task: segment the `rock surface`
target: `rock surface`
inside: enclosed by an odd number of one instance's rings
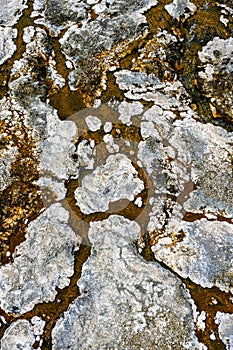
[[[233,214],[232,161],[233,157],[232,94],[233,8],[230,1],[178,0],[100,0],[56,0],[0,1],[0,184],[0,303],[0,338],[2,349],[107,349],[199,349],[232,349],[233,279]]]
[[[81,295],[70,307],[62,318],[58,322],[53,331],[53,349],[66,349],[70,348],[77,349],[144,349],[166,348],[187,349],[205,349],[198,342],[194,334],[192,307],[189,294],[182,284],[172,274],[161,267],[156,263],[146,263],[138,256],[132,243],[139,236],[140,228],[137,224],[119,216],[110,216],[108,220],[92,223],[88,234],[92,244],[92,255],[84,265],[82,276],[78,283]]]
[[[135,195],[139,194],[144,188],[143,182],[137,177],[138,173],[131,163],[131,161],[125,155],[117,154],[108,157],[105,164],[95,169],[93,173],[84,177],[82,181],[82,186],[76,189],[75,194],[75,198],[81,210],[84,214],[88,214],[96,212],[102,212],[107,211],[109,207],[109,203],[122,199],[129,199],[129,201],[133,201]]]
[[[218,324],[219,334],[221,339],[226,346],[226,349],[229,350],[233,349],[233,337],[232,332],[233,322],[233,318],[232,314],[217,312],[216,317],[216,321],[214,321]]]
[[[14,350],[22,348],[26,350],[31,350],[33,345],[35,342],[35,338],[32,329],[32,325],[26,320],[19,320],[14,323],[9,327],[1,340],[1,349],[4,350]]]
[[[80,241],[68,225],[69,213],[58,204],[54,204],[49,208],[28,226],[25,242],[18,246],[13,256],[14,260],[13,264],[8,264],[0,268],[0,294],[1,306],[6,312],[22,314],[32,309],[34,305],[40,302],[54,300],[56,293],[56,288],[63,288],[69,284],[69,277],[73,276],[74,262],[73,251],[77,246]]]

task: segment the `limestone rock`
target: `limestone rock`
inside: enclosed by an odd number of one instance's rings
[[[91,174],[84,177],[82,181],[82,185],[75,190],[75,197],[77,201],[77,205],[79,205],[81,210],[84,214],[88,214],[96,212],[102,212],[107,211],[109,207],[109,203],[125,198],[131,201],[134,199],[134,196],[141,192],[144,188],[144,183],[138,178],[138,174],[131,162],[125,155],[118,154],[116,155],[112,155],[108,157],[105,164],[96,168]]]
[[[16,46],[13,40],[17,37],[17,30],[6,27],[0,27],[0,65],[2,65],[5,61],[11,57],[16,50]]]
[[[227,350],[232,350],[233,348],[233,315],[228,313],[223,313],[218,311],[216,314],[215,321],[219,326],[218,327],[219,334],[220,338],[223,342],[225,345]]]
[[[18,349],[31,350],[33,349],[33,345],[35,342],[35,337],[33,333],[33,329],[31,324],[26,320],[19,320],[15,322],[14,322],[6,331],[2,339],[1,340],[1,350],[16,350]]]
[[[15,262],[0,267],[0,296],[1,306],[6,312],[17,313],[23,313],[32,309],[34,305],[40,302],[54,300],[57,293],[56,287],[63,288],[69,284],[69,278],[73,273],[73,268],[74,260],[73,251],[77,246],[80,240],[68,225],[69,213],[58,203],[50,207],[35,220],[29,224],[26,236],[26,240],[18,246],[13,257]]]
[[[86,350],[91,348],[96,349],[116,349],[120,350],[143,349],[147,350],[175,348],[180,349],[205,349],[197,340],[194,334],[192,307],[189,294],[180,281],[156,263],[147,263],[138,256],[131,242],[138,236],[140,229],[137,224],[119,216],[111,216],[108,220],[92,223],[89,232],[89,236],[92,243],[92,255],[84,265],[82,276],[78,283],[82,295],[75,301],[58,321],[52,333],[54,350],[72,348]]]

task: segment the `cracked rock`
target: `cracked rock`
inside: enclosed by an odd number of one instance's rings
[[[233,98],[232,88],[233,80],[232,76],[233,70],[233,60],[232,56],[233,50],[233,38],[231,37],[225,40],[218,37],[215,37],[212,41],[208,42],[199,53],[200,65],[199,79],[201,83],[201,87],[204,93],[210,100],[210,105],[213,115],[216,117],[220,115],[226,115],[231,121],[233,117],[233,106],[232,102]]]
[[[124,154],[116,154],[108,157],[105,164],[96,168],[91,174],[84,177],[81,186],[75,190],[75,197],[77,201],[77,205],[79,205],[81,210],[84,214],[88,214],[96,212],[102,212],[107,211],[109,207],[109,203],[125,198],[131,201],[134,199],[134,196],[141,192],[144,188],[144,183],[137,176],[138,174],[131,162]]]
[[[73,276],[74,260],[73,251],[77,246],[80,240],[68,225],[69,213],[62,207],[60,203],[56,203],[50,207],[35,220],[29,224],[26,235],[26,240],[17,247],[13,257],[15,262],[0,267],[0,296],[1,306],[6,312],[17,313],[23,313],[32,309],[34,305],[44,301],[53,301],[57,293],[56,288],[63,288],[69,284],[69,277]]]
[[[145,263],[136,252],[132,242],[139,235],[140,229],[137,223],[130,221],[119,216],[110,216],[108,220],[92,223],[89,232],[89,237],[93,245],[92,254],[84,265],[81,278],[78,283],[81,294],[58,321],[52,333],[54,350],[69,348],[87,350],[91,348],[95,349],[122,350],[142,349],[146,350],[163,349],[206,349],[203,345],[199,343],[194,333],[192,306],[189,294],[182,283],[171,274],[156,263]]]

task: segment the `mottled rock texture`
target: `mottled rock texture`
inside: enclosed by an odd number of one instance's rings
[[[192,308],[189,294],[182,284],[173,275],[162,268],[156,263],[148,263],[142,260],[132,244],[139,234],[141,228],[135,223],[118,216],[112,216],[107,220],[91,224],[89,235],[92,245],[92,255],[83,267],[83,274],[78,283],[82,295],[73,303],[65,314],[58,322],[53,331],[53,349],[79,349],[148,349],[164,348],[188,349],[200,349],[201,347],[194,334]]]
[[[233,10],[231,1],[199,0],[100,0],[52,0],[0,1],[0,262],[0,333],[1,349],[35,349],[111,350],[198,349],[220,350],[232,348],[233,278],[233,197],[232,176],[233,157],[232,94]]]
[[[103,212],[108,210],[109,206],[109,202],[113,202],[124,198],[133,201],[135,195],[139,194],[144,188],[143,182],[136,176],[138,175],[136,170],[131,163],[131,161],[125,155],[117,154],[108,157],[106,163],[100,167],[97,167],[93,173],[83,178],[82,184],[75,192],[75,197],[81,210],[85,214],[89,214],[95,212]]]
[[[219,326],[218,325],[219,333],[220,337],[225,345],[227,350],[231,350],[233,347],[233,339],[232,332],[233,322],[233,318],[232,314],[217,312],[216,317],[216,321],[215,321]]]
[[[63,288],[69,284],[69,278],[73,273],[74,258],[71,252],[76,248],[79,241],[69,226],[67,225],[69,213],[62,208],[60,204],[54,204],[29,225],[26,236],[26,240],[18,246],[13,256],[14,262],[0,268],[0,294],[1,306],[6,312],[17,313],[23,313],[30,310],[36,304],[42,301],[54,300],[56,293],[56,287]]]

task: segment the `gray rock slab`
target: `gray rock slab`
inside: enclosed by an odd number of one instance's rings
[[[17,38],[17,29],[13,29],[8,27],[0,27],[0,65],[2,65],[7,59],[11,58],[17,47],[16,46],[14,42],[14,39]]]
[[[218,311],[216,314],[215,319],[215,323],[219,325],[218,328],[219,335],[221,340],[222,340],[226,347],[226,350],[232,350],[233,348],[233,315],[228,313],[223,313]]]
[[[47,209],[36,219],[29,224],[25,238],[27,239],[17,247],[13,256],[14,260],[11,264],[4,265],[0,267],[0,294],[1,308],[10,313],[24,313],[32,309],[38,303],[45,301],[53,301],[57,293],[56,288],[63,288],[69,284],[69,277],[71,277],[74,271],[74,259],[73,250],[77,248],[80,240],[68,225],[69,213],[62,207],[60,203],[55,203]]]
[[[107,211],[109,207],[109,203],[122,199],[128,199],[132,201],[135,195],[139,194],[144,188],[144,182],[138,178],[138,173],[132,164],[130,159],[126,156],[122,154],[116,154],[108,157],[105,164],[97,167],[91,174],[87,175],[83,178],[81,186],[75,190],[75,198],[79,207],[84,214],[88,214],[96,212],[102,212]]]
[[[173,243],[172,236],[159,239],[157,244],[152,247],[153,252],[158,260],[163,262],[170,267],[181,276],[185,278],[189,277],[194,282],[205,288],[209,288],[216,286],[222,290],[233,292],[233,225],[226,222],[210,221],[206,219],[202,219],[197,221],[189,223],[183,222],[173,227],[173,232],[174,236],[181,232],[184,236],[180,242]]]
[[[132,243],[137,237],[140,231],[138,224],[118,216],[110,216],[107,220],[92,223],[89,232],[89,237],[92,244],[92,254],[83,266],[82,275],[78,283],[81,294],[58,321],[52,332],[53,344],[53,350],[73,348],[73,350],[80,349],[85,350],[90,349],[123,350],[142,349],[146,350],[163,349],[206,349],[203,345],[198,342],[194,330],[192,304],[189,293],[181,282],[169,272],[156,263],[147,263],[138,255]]]

